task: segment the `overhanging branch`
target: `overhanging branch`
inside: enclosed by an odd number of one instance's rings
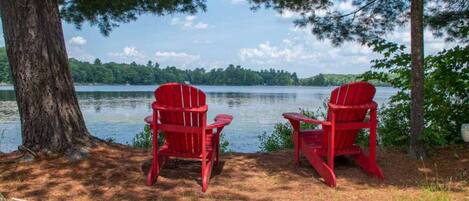
[[[375,3],[378,0],[373,0],[364,5],[360,7],[356,10],[347,14],[345,14],[337,17],[339,18],[348,17],[346,16],[354,15],[355,17],[355,14],[369,6]]]

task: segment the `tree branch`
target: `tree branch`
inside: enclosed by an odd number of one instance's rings
[[[364,9],[372,4],[373,4],[378,0],[373,0],[369,2],[363,6],[354,11],[347,14],[345,14],[337,17],[340,18],[346,17],[353,14],[355,18],[355,14]]]

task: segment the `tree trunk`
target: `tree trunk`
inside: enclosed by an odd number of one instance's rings
[[[0,6],[5,42],[15,90],[17,103],[19,108],[22,130],[22,140],[23,146],[35,152],[47,154],[76,153],[86,146],[90,145],[91,139],[84,122],[78,103],[69,66],[61,22],[59,14],[58,4],[57,0],[0,0]]]
[[[419,139],[424,130],[424,113],[423,109],[424,103],[424,40],[423,36],[424,32],[423,19],[423,0],[412,0],[411,5],[411,63],[412,67],[411,68],[411,131],[409,153],[413,156],[419,158],[425,157],[425,151]]]

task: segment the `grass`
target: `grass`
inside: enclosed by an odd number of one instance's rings
[[[425,180],[419,184],[423,192],[421,197],[419,200],[442,201],[447,201],[451,200],[450,194],[451,190],[457,190],[451,186],[453,183],[453,177],[449,177],[448,179],[440,178],[438,166],[435,162],[432,169],[435,175],[433,178],[430,178],[428,171],[423,171],[424,176]],[[467,173],[465,169],[460,175],[456,175],[456,177],[462,177],[458,179],[464,180]],[[421,160],[422,165],[423,169],[427,169],[425,161]],[[459,159],[459,155],[452,155],[457,159]],[[464,199],[469,200],[469,196]]]

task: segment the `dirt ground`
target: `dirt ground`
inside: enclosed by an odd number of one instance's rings
[[[469,200],[469,146],[460,146],[437,151],[424,162],[408,158],[404,152],[395,150],[381,150],[378,154],[378,162],[385,175],[385,180],[381,181],[369,177],[350,161],[346,158],[338,158],[336,163],[337,187],[331,188],[325,185],[304,158],[300,167],[295,167],[292,162],[292,150],[273,153],[259,153],[247,154],[235,153],[222,155],[220,165],[214,169],[207,193],[201,193],[200,172],[200,163],[181,160],[171,160],[164,168],[156,184],[150,187],[145,185],[145,176],[142,169],[147,169],[147,161],[152,157],[149,152],[120,145],[104,145],[92,150],[89,159],[76,162],[71,162],[63,157],[26,163],[0,163],[0,193],[9,200],[19,199],[32,200]],[[0,156],[0,162],[12,157],[14,154]]]

